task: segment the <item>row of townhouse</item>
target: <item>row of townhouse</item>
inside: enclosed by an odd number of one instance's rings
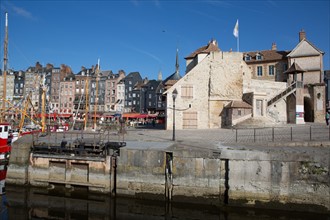
[[[5,105],[9,108],[11,105],[23,107],[23,103],[29,97],[33,106],[29,106],[28,111],[36,110],[41,113],[42,95],[44,93],[46,97],[46,113],[60,113],[66,117],[70,117],[73,113],[77,116],[83,117],[86,111],[91,115],[95,113],[98,115],[107,115],[122,114],[128,112],[144,113],[164,115],[165,109],[165,103],[162,95],[163,91],[162,81],[160,72],[157,80],[142,79],[140,72],[132,72],[127,75],[122,69],[117,72],[99,70],[98,65],[88,68],[82,67],[80,71],[76,74],[72,72],[71,68],[63,64],[59,67],[55,67],[51,64],[47,64],[44,68],[38,61],[34,67],[30,67],[25,71],[8,71],[6,79],[7,84],[6,89],[6,99],[9,102]],[[3,93],[3,83],[0,83],[1,87],[0,93]],[[1,72],[0,81],[4,81]]]

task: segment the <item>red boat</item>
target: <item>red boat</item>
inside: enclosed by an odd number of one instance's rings
[[[0,124],[0,164],[3,164],[8,163],[10,155],[11,149],[11,147],[9,137],[9,133],[11,129],[11,127],[9,123],[3,122],[1,123]]]
[[[7,172],[7,168],[11,151],[11,147],[10,142],[11,142],[9,137],[11,128],[10,124],[5,122],[6,123],[0,123],[0,197],[1,195],[0,199],[4,199],[2,197],[5,192],[5,181]]]

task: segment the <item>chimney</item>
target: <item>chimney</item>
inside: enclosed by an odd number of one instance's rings
[[[275,42],[273,42],[272,45],[271,50],[275,50],[276,51],[277,50],[277,46]]]
[[[124,70],[119,70],[119,76],[124,77],[125,77],[125,73]]]
[[[53,67],[53,65],[49,63],[46,65],[46,69],[52,69]]]
[[[42,69],[42,65],[38,62],[40,61],[36,62],[36,65],[35,66],[37,70],[38,70]]]
[[[306,34],[304,30],[302,29],[299,33],[299,42],[300,42],[304,39],[306,39]]]
[[[149,80],[148,79],[146,76],[143,81],[143,84],[147,84]]]
[[[214,39],[212,38],[209,42],[209,44],[214,44],[212,45],[218,46],[218,42]]]
[[[158,74],[158,81],[162,81],[162,74],[161,69]]]

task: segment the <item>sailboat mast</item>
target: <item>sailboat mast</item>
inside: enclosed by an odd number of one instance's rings
[[[2,123],[5,119],[5,111],[4,113],[5,108],[6,90],[6,86],[7,68],[7,63],[8,59],[7,55],[8,51],[8,14],[6,11],[5,16],[5,32],[4,49],[4,63],[3,80],[3,98],[2,105],[3,113],[1,117],[1,121]]]
[[[96,92],[95,96],[94,105],[94,130],[96,130],[97,122],[96,117],[96,113],[98,106],[98,81],[100,66],[99,68],[100,62],[99,58],[98,60],[98,64],[95,72],[96,74],[95,73],[96,77],[95,84],[96,89],[95,92]]]
[[[85,92],[85,100],[86,98],[85,107],[85,111],[84,126],[84,130],[88,129],[87,128],[88,117],[89,109],[89,99],[88,95],[89,91],[88,92],[89,87],[88,82],[89,75],[87,73],[86,77]]]

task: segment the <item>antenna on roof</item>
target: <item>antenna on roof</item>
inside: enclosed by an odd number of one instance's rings
[[[176,66],[176,72],[179,73],[179,62],[178,53],[179,49],[177,47],[176,58],[176,63],[175,68]]]

